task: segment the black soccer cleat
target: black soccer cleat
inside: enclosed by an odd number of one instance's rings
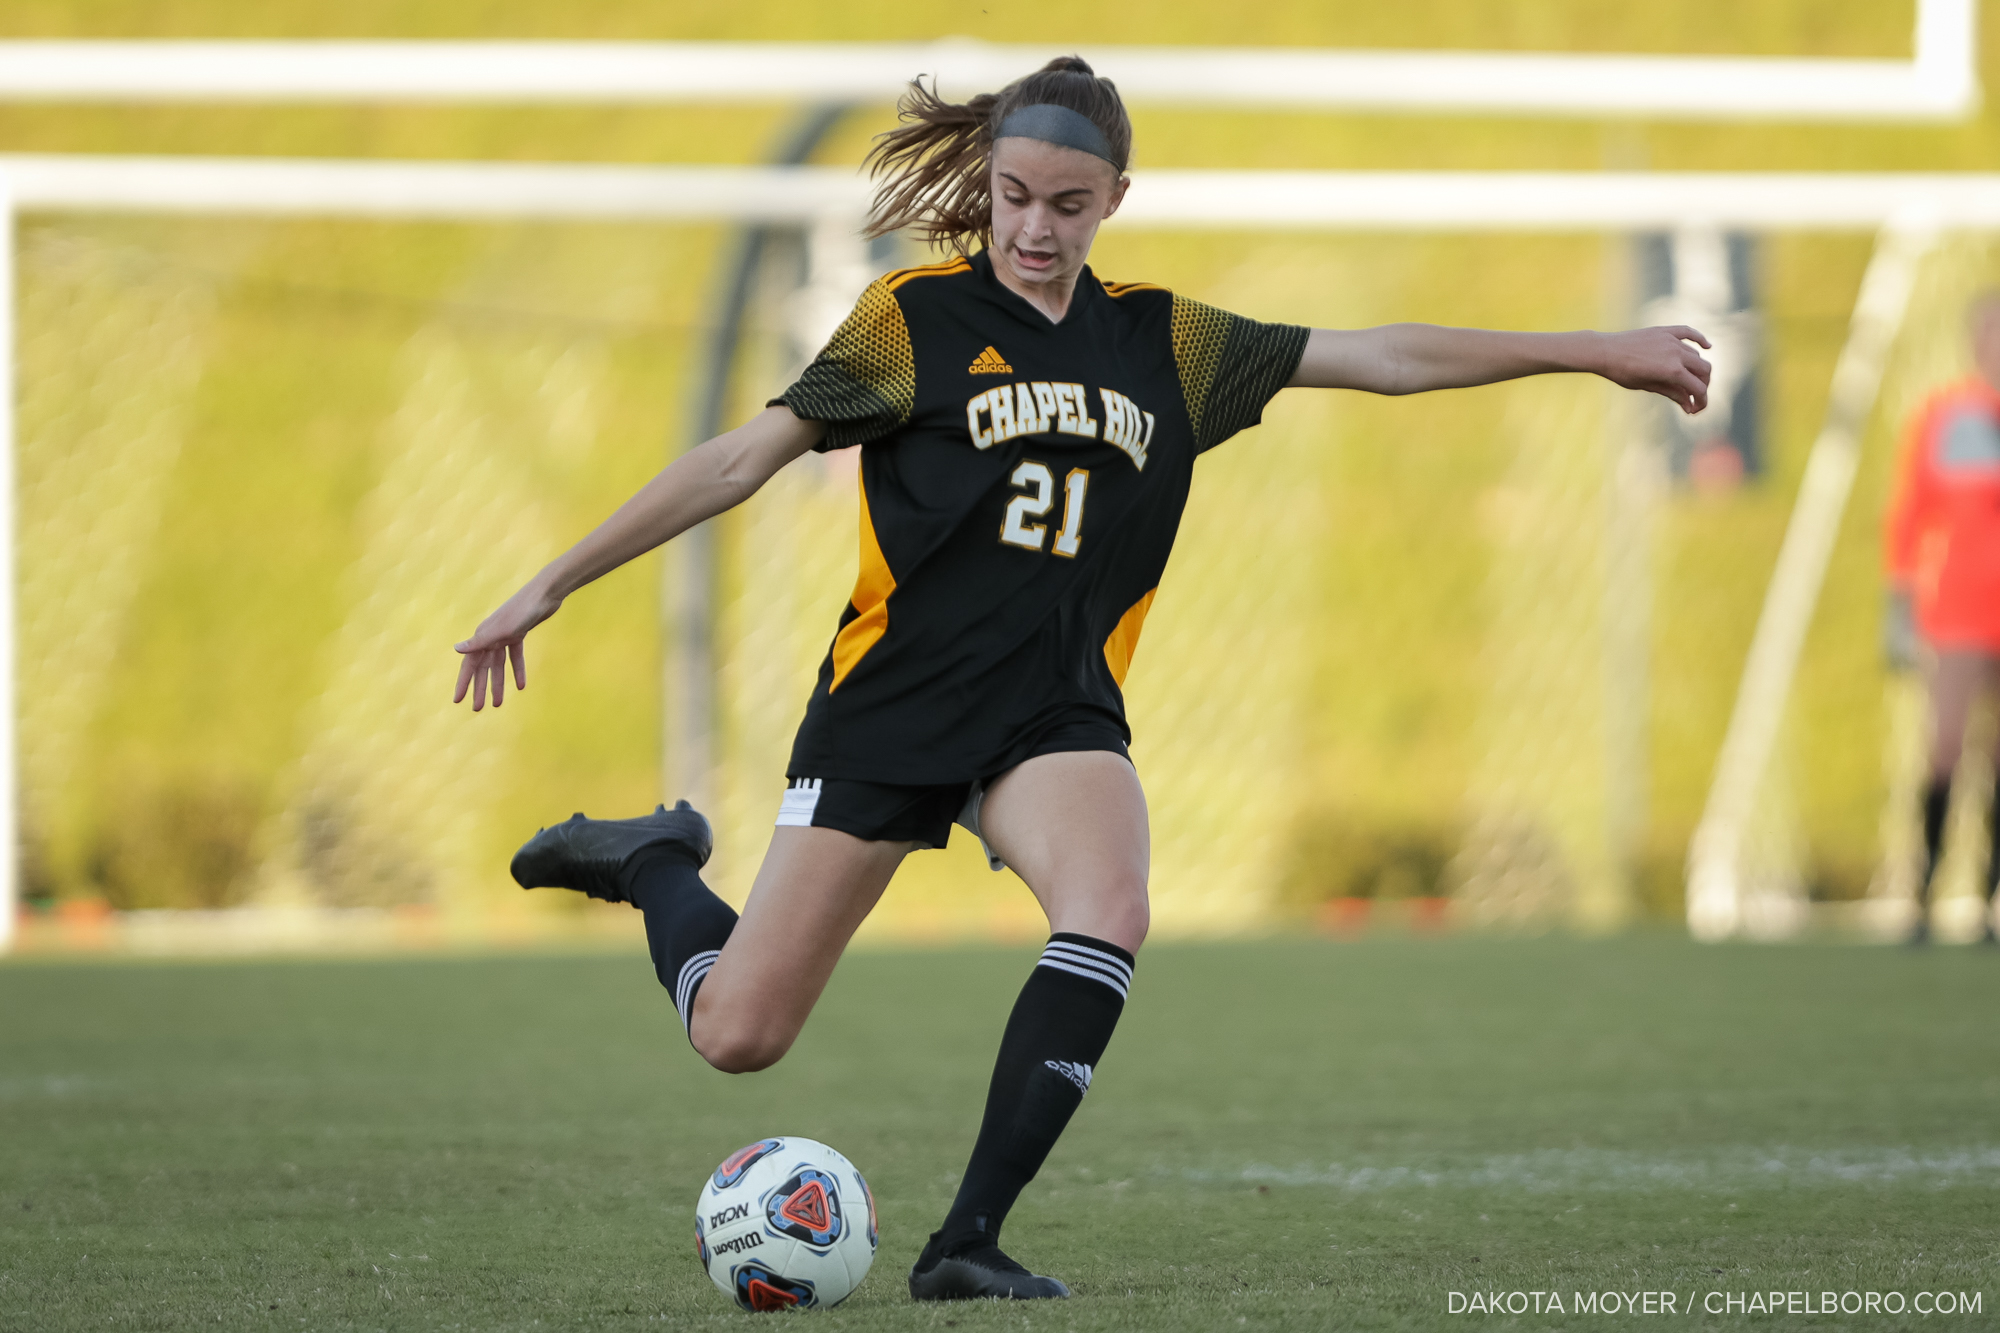
[[[908,1275],[911,1298],[920,1301],[940,1301],[981,1299],[1067,1299],[1071,1294],[1069,1288],[1058,1279],[1031,1273],[990,1242],[949,1258],[937,1253],[938,1243],[934,1237]]]
[[[641,850],[662,845],[678,845],[694,857],[697,868],[705,864],[712,852],[713,836],[709,822],[684,799],[670,811],[663,804],[651,815],[623,820],[592,820],[580,813],[557,825],[539,830],[513,857],[509,870],[522,888],[568,888],[608,902],[631,902],[619,880],[620,870]]]

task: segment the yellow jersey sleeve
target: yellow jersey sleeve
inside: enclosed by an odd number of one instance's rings
[[[1263,408],[1295,375],[1310,330],[1302,326],[1260,323],[1175,294],[1172,299],[1171,324],[1173,350],[1198,454],[1206,451],[1242,430],[1260,423]]]
[[[916,382],[914,354],[904,312],[886,281],[879,279],[869,284],[852,312],[793,385],[769,405],[785,404],[800,418],[826,423],[827,435],[817,448],[823,451],[861,445],[885,437],[907,423],[914,408]]]

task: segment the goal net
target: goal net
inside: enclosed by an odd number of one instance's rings
[[[475,719],[448,704],[453,642],[552,554],[610,510],[680,446],[718,231],[699,226],[427,226],[305,222],[205,223],[48,217],[24,222],[19,246],[21,814],[31,947],[95,901],[144,913],[130,924],[170,948],[173,914],[224,909],[267,928],[446,937],[632,927],[626,915],[514,889],[504,866],[524,835],[575,810],[625,816],[679,794],[662,790],[663,574],[652,558],[579,595],[532,643],[530,692]],[[1438,919],[1520,928],[1679,919],[1686,857],[1871,248],[1868,237],[1774,232],[1744,244],[1711,237],[1728,281],[1710,306],[1754,334],[1742,361],[1758,386],[1725,436],[1677,435],[1663,413],[1585,377],[1549,378],[1407,400],[1293,390],[1274,401],[1263,425],[1208,455],[1127,684],[1134,756],[1152,803],[1156,924],[1166,934],[1227,934],[1293,922]],[[1796,902],[1884,902],[1908,891],[1910,775],[1920,711],[1879,660],[1879,522],[1891,473],[1893,422],[1961,362],[1962,303],[1994,271],[1989,237],[1950,236],[1925,260],[1880,391],[1773,754],[1745,819],[1747,875]],[[1346,327],[1406,319],[1540,329],[1623,323],[1676,290],[1649,276],[1673,238],[1121,231],[1111,225],[1093,261],[1106,278],[1154,281],[1256,318]],[[856,513],[852,459],[813,456],[719,523],[711,797],[718,889],[740,902],[770,833],[793,729],[855,574]],[[868,930],[903,939],[1032,934],[1040,917],[1012,876],[990,874],[961,833],[948,851],[912,857]],[[811,246],[773,246],[731,390],[738,419],[779,388],[809,350]],[[1972,883],[1959,855],[1946,893]]]

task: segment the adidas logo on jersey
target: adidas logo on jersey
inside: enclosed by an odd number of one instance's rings
[[[1093,1071],[1092,1066],[1086,1063],[1049,1060],[1045,1062],[1045,1066],[1071,1081],[1082,1092],[1087,1092],[1091,1082]]]
[[[1013,368],[998,352],[996,348],[989,344],[973,361],[968,368],[968,373],[976,375],[987,374],[1013,374]]]

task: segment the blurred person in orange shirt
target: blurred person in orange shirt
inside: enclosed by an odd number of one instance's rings
[[[1909,942],[1928,943],[1931,882],[1939,859],[1953,776],[1961,754],[1966,724],[1976,695],[1994,683],[1996,662],[2000,662],[2000,289],[1982,293],[1969,308],[1969,325],[1976,373],[1932,392],[1904,427],[1898,490],[1886,523],[1889,605],[1885,648],[1892,667],[1926,669],[1932,725],[1923,808],[1925,856],[1918,887],[1918,916]],[[1986,885],[1985,942],[1994,943],[1993,901],[2000,878],[2000,788],[1995,792]]]

